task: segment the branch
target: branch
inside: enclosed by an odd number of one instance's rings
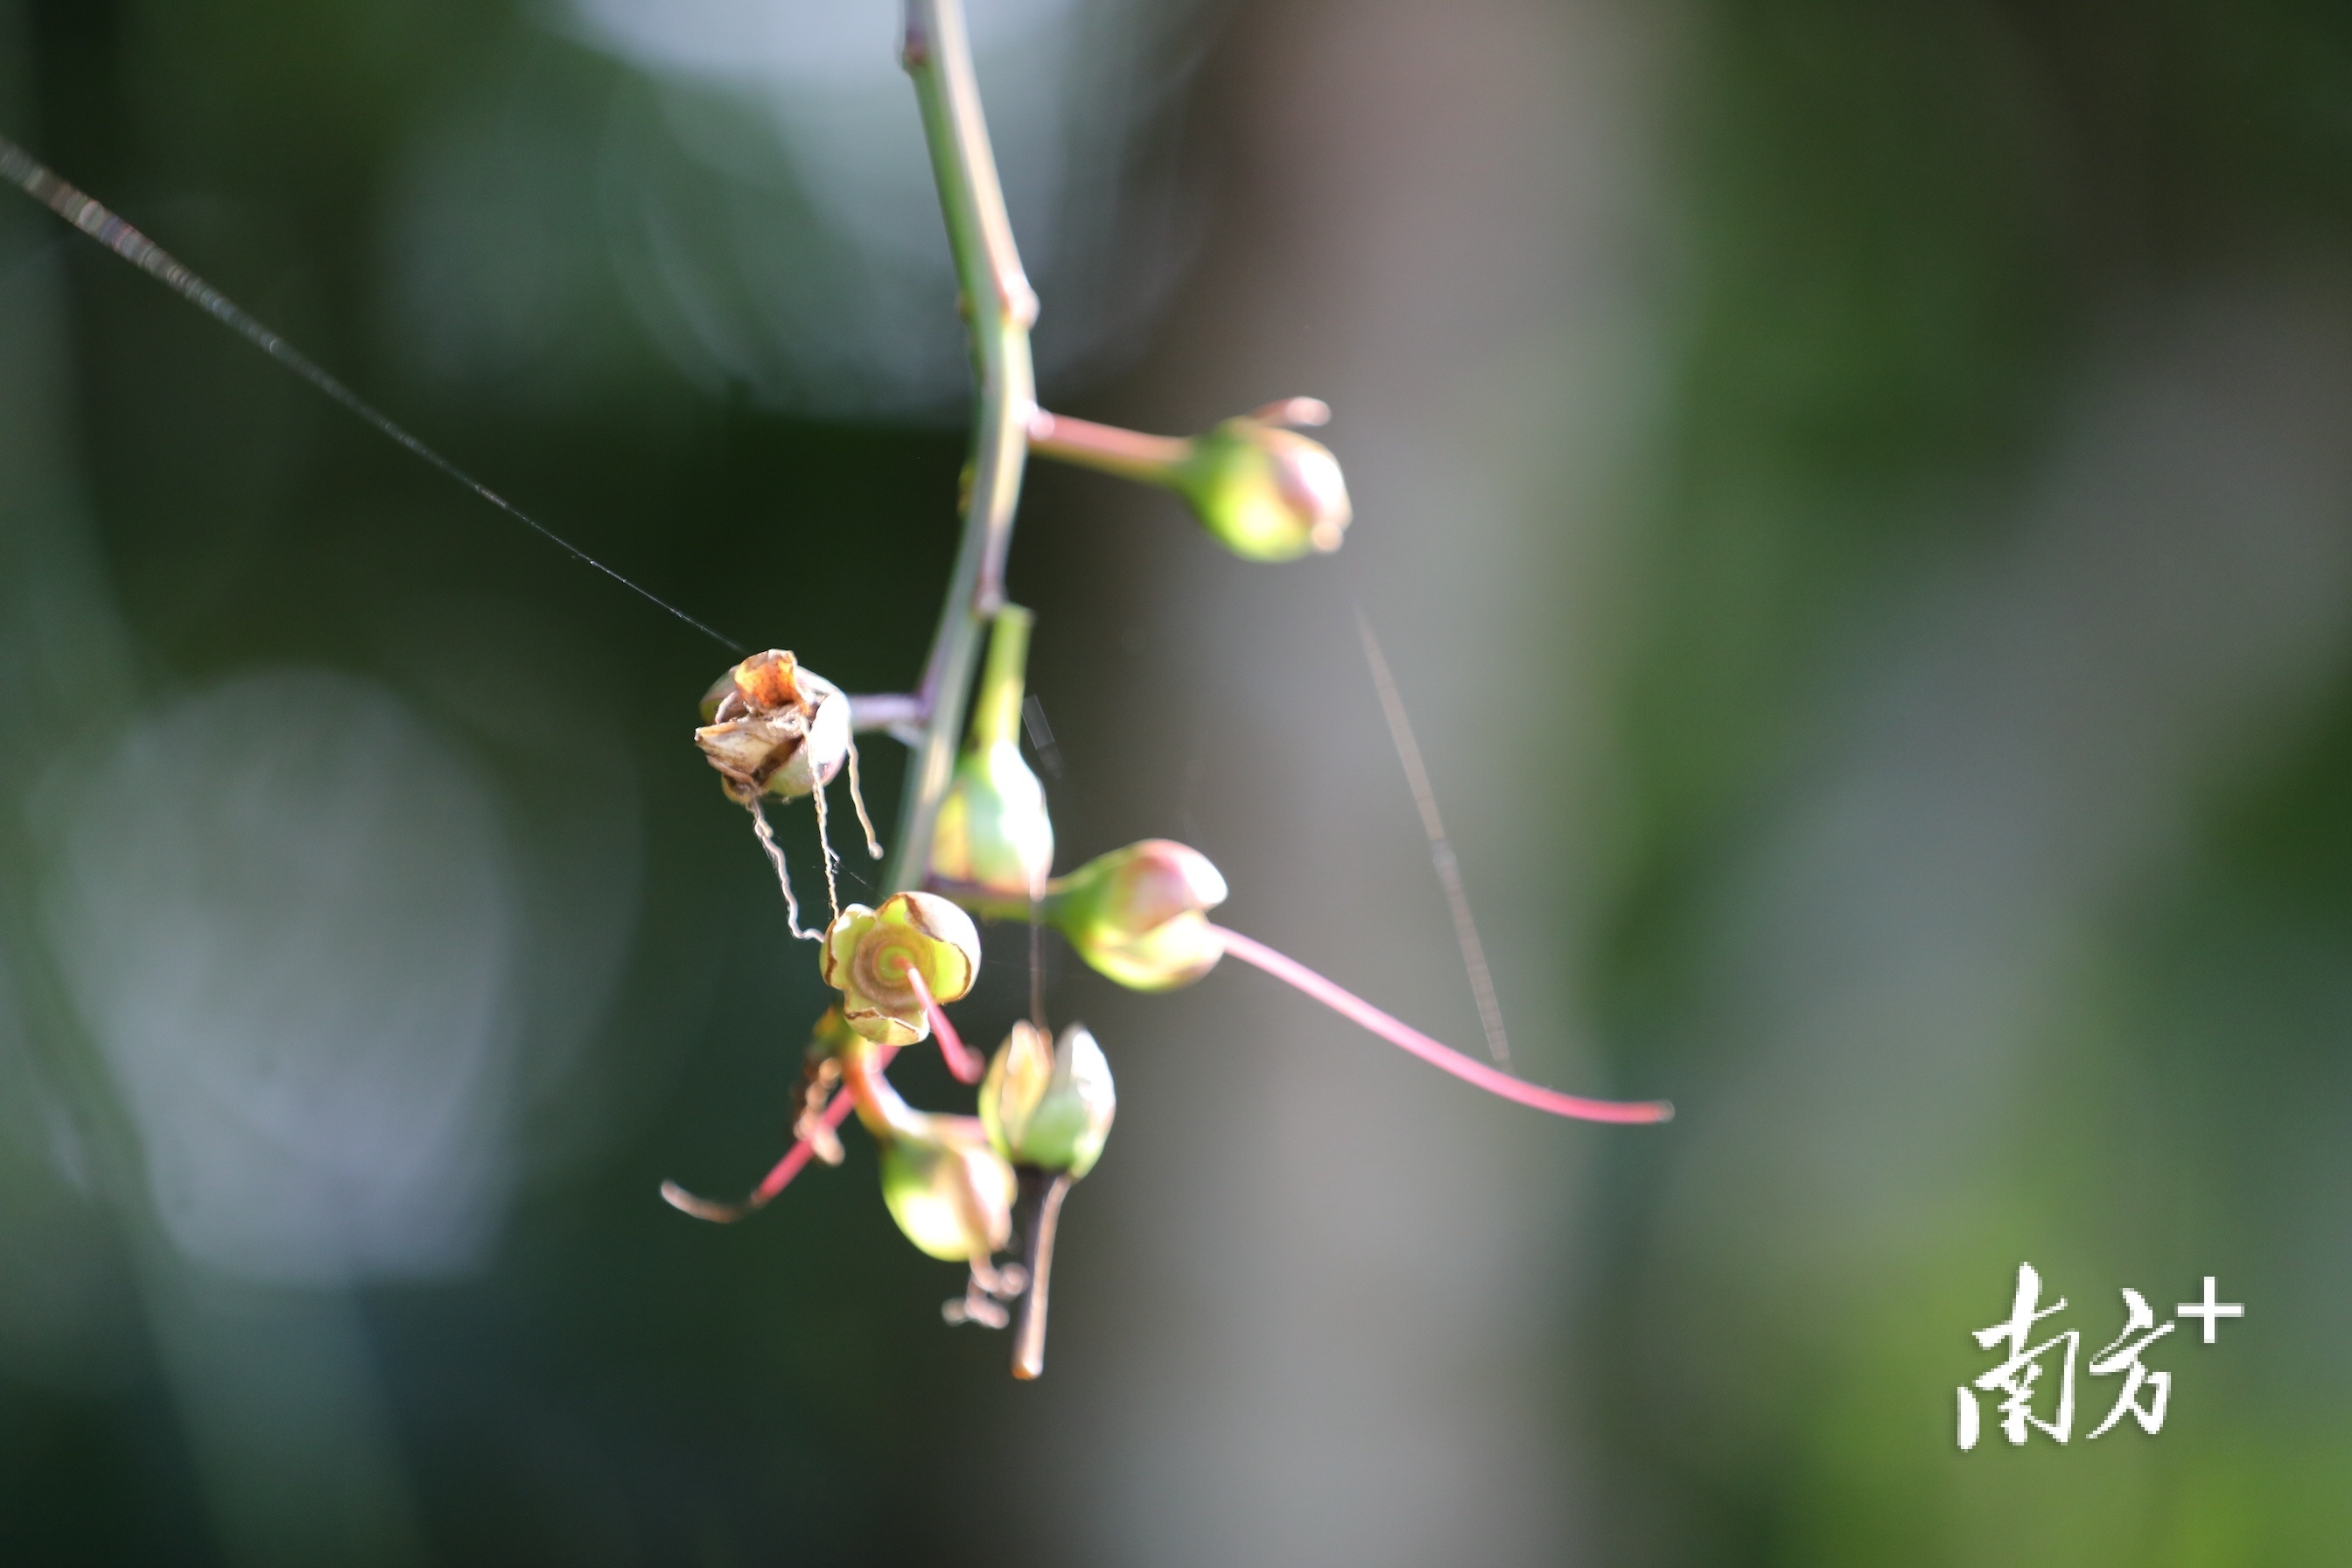
[[[888,891],[910,890],[922,883],[937,809],[950,784],[981,632],[1003,597],[1003,571],[1024,473],[1035,390],[1028,334],[1038,306],[1017,254],[980,103],[961,0],[907,0],[902,58],[918,95],[969,331],[978,389],[962,537],[919,697],[925,721],[886,883]]]
[[[919,743],[920,734],[929,717],[929,705],[920,693],[878,693],[849,697],[854,731],[862,731],[882,730],[897,734],[913,732],[909,743]]]
[[[1041,408],[1032,412],[1027,428],[1031,449],[1034,453],[1141,482],[1164,485],[1173,483],[1173,470],[1190,452],[1192,444],[1184,439],[1144,434],[1051,413]]]

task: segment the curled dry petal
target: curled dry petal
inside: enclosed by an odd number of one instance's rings
[[[930,1030],[921,995],[908,976],[919,972],[932,998],[942,1004],[958,1000],[971,991],[980,961],[980,939],[970,917],[949,900],[918,890],[895,894],[876,910],[855,904],[845,907],[828,929],[819,960],[824,983],[843,992],[842,1016],[850,1029],[865,1038],[897,1047],[927,1038]]]
[[[801,667],[788,650],[770,650],[750,658],[730,669],[706,695],[703,706],[704,725],[696,731],[696,740],[736,800],[748,803],[764,792],[790,798],[809,795],[833,779],[846,761],[853,733],[849,701],[831,682]]]

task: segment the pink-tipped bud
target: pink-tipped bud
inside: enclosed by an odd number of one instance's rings
[[[1089,1031],[1076,1023],[1063,1030],[1058,1042],[1049,1045],[1045,1032],[1024,1020],[1017,1023],[992,1061],[980,1093],[980,1117],[994,1150],[1012,1163],[1083,1178],[1098,1160],[1116,1113],[1116,1094],[1108,1061]]]
[[[966,1116],[920,1115],[914,1125],[885,1140],[880,1152],[881,1183],[887,1206],[902,1232],[921,1252],[950,1262],[985,1259],[1009,1243],[1017,1182],[1010,1164],[992,1149],[979,1121]]]
[[[1049,917],[1087,963],[1116,982],[1141,991],[1162,991],[1187,984],[1207,973],[1223,955],[1222,941],[1205,914],[1228,896],[1224,879],[1204,855],[1174,841],[1150,838],[1097,858],[1050,886]]]
[[[1174,489],[1183,496],[1208,531],[1240,556],[1255,561],[1279,562],[1339,549],[1352,513],[1340,467],[1327,447],[1284,426],[1321,425],[1330,412],[1318,399],[1299,397],[1279,400],[1189,440],[1147,435],[1037,410],[1030,421],[1031,448],[1039,454]]]
[[[730,796],[747,805],[764,792],[789,798],[810,795],[832,780],[846,761],[853,738],[849,700],[830,682],[799,666],[790,651],[769,650],[739,663],[713,686],[701,705],[705,724],[696,731],[696,742],[721,775]]]
[[[932,999],[940,1004],[956,1001],[971,991],[982,954],[978,932],[968,914],[948,900],[920,891],[895,893],[877,910],[855,904],[845,907],[827,929],[819,962],[824,982],[843,992],[842,1016],[850,1029],[864,1038],[898,1047],[924,1040],[931,1031],[922,996],[909,976],[919,973]]]
[[[1177,467],[1175,482],[1210,533],[1237,554],[1254,561],[1280,562],[1339,549],[1352,513],[1340,466],[1324,445],[1255,415],[1226,420],[1193,441],[1189,454]]]

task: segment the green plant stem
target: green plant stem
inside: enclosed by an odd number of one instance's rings
[[[1052,925],[1057,912],[1063,882],[1058,879],[1047,884],[1044,898],[1033,905],[1030,900],[970,883],[930,878],[924,884],[926,889],[950,900],[976,918],[992,922],[1002,921],[1027,922],[1034,910],[1045,924]]]
[[[920,887],[925,874],[936,814],[951,780],[981,633],[1003,600],[1003,572],[1024,474],[1035,389],[1028,334],[1038,307],[1018,257],[982,115],[961,0],[907,0],[902,60],[916,88],[948,233],[978,384],[962,536],[921,688],[924,720],[885,885],[892,892]]]
[[[1140,482],[1172,488],[1178,483],[1178,468],[1192,450],[1192,443],[1185,439],[1150,435],[1040,410],[1032,415],[1027,430],[1033,453]]]
[[[1025,661],[1034,615],[1025,608],[1009,604],[1003,605],[994,617],[986,663],[972,710],[971,736],[974,748],[1017,742],[1025,681]]]

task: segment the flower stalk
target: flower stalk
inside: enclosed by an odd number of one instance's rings
[[[1171,883],[1137,900],[1147,908],[1107,911],[1119,918],[1160,918],[1178,930],[1174,942],[1157,929],[1140,943],[1113,944],[1103,950],[1116,960],[1102,971],[1133,989],[1163,990],[1195,980],[1227,954],[1265,971],[1393,1045],[1491,1094],[1550,1114],[1601,1122],[1651,1123],[1672,1120],[1673,1107],[1666,1101],[1620,1102],[1570,1095],[1535,1084],[1465,1055],[1401,1021],[1311,968],[1247,936],[1206,921],[1205,911],[1223,899],[1222,879],[1194,852],[1164,841],[1150,840],[1104,857],[1049,884],[1037,910],[1042,921],[1063,932],[1084,955],[1097,942],[1097,925],[1118,925],[1078,896],[1102,890],[1086,886],[1099,867],[1116,871],[1145,851],[1175,870],[1186,867],[1176,852],[1198,861],[1207,875],[1165,879]],[[1027,906],[984,888],[934,882],[931,889],[984,920],[1027,919]],[[1183,882],[1214,881],[1188,905],[1177,896]],[[1149,965],[1130,962],[1135,951],[1170,962]]]
[[[958,1031],[918,971],[909,971],[908,978],[921,1003],[946,1067],[958,1082],[970,1085],[981,1082],[987,1065],[963,1043]]]
[[[1032,412],[1028,429],[1033,452],[1139,482],[1159,485],[1171,483],[1171,474],[1189,454],[1191,443],[1181,438],[1155,436],[1051,413],[1041,408]]]
[[[1234,553],[1257,562],[1283,562],[1338,549],[1352,514],[1341,470],[1328,449],[1293,428],[1328,423],[1330,410],[1318,399],[1294,396],[1268,404],[1250,415],[1225,420],[1196,437],[1183,439],[1140,433],[1036,409],[1028,419],[1030,447],[1035,454],[1171,490],[1181,498],[1209,533]]]
[[[1500,1098],[1556,1115],[1591,1121],[1627,1124],[1656,1123],[1671,1120],[1675,1110],[1669,1101],[1612,1101],[1570,1095],[1528,1082],[1450,1047],[1405,1024],[1300,963],[1239,932],[1215,927],[1225,952],[1285,982],[1372,1033],[1444,1070]]]
[[[1245,560],[1285,562],[1338,549],[1352,512],[1337,458],[1297,429],[1324,424],[1329,411],[1314,398],[1288,398],[1179,440],[1054,415],[1036,407],[1029,335],[1038,307],[1016,251],[980,103],[961,0],[906,0],[902,61],[914,85],[947,229],[977,389],[958,545],[945,600],[917,690],[844,699],[828,685],[803,693],[791,656],[776,651],[742,663],[698,735],[740,800],[820,791],[835,751],[856,780],[853,730],[887,730],[915,752],[880,903],[840,905],[824,933],[819,973],[843,994],[813,1042],[795,1108],[794,1144],[740,1205],[710,1203],[666,1183],[668,1201],[700,1218],[733,1220],[764,1206],[814,1159],[838,1162],[836,1131],[854,1110],[877,1144],[883,1199],[901,1232],[923,1253],[970,1266],[966,1296],[942,1309],[949,1322],[1014,1323],[1014,1375],[1041,1373],[1054,1243],[1064,1199],[1100,1156],[1117,1109],[1109,1063],[1090,1032],[1074,1023],[1052,1041],[1035,990],[1035,933],[1051,924],[1089,966],[1130,989],[1165,992],[1198,981],[1231,952],[1391,1043],[1489,1093],[1552,1114],[1626,1124],[1668,1120],[1668,1103],[1593,1100],[1531,1084],[1443,1045],[1288,957],[1210,921],[1227,884],[1203,855],[1174,841],[1147,839],[1097,857],[1055,879],[1052,820],[1018,744],[1032,614],[1005,600],[1004,566],[1030,452],[1166,489],[1182,500],[1210,537]],[[943,1008],[970,992],[982,956],[972,917],[1025,920],[1032,931],[1033,1009],[987,1064],[967,1047]],[[896,1050],[934,1037],[952,1076],[980,1089],[977,1118],[913,1109],[885,1076]],[[1480,966],[1457,887],[1449,881],[1475,984]],[[1418,803],[1427,784],[1400,730]],[[1485,985],[1480,1003],[1499,1051],[1498,1020]],[[1433,805],[1423,806],[1433,845],[1444,847]],[[993,1261],[1013,1246],[1021,1262]]]
[[[886,874],[886,892],[920,887],[940,805],[951,782],[981,634],[1003,600],[1003,572],[1025,467],[1035,386],[1029,335],[1039,308],[1016,248],[982,112],[961,0],[907,0],[901,60],[915,87],[948,235],[978,386],[961,540],[918,698],[924,723],[910,770],[902,819]]]
[[[1017,1380],[1033,1381],[1044,1374],[1052,1267],[1061,1207],[1075,1179],[1068,1172],[1016,1166],[1018,1191],[1013,1219],[1028,1287],[1013,1305],[1012,1373]]]
[[[813,1139],[805,1136],[796,1138],[790,1149],[740,1204],[730,1204],[698,1196],[675,1181],[664,1181],[660,1189],[662,1197],[673,1206],[692,1216],[715,1223],[734,1223],[763,1208],[784,1190],[809,1163],[816,1152]],[[836,1132],[856,1108],[855,1095],[845,1092],[835,1095],[820,1120],[829,1132]],[[895,1047],[875,1047],[870,1068],[877,1074],[896,1053]]]

